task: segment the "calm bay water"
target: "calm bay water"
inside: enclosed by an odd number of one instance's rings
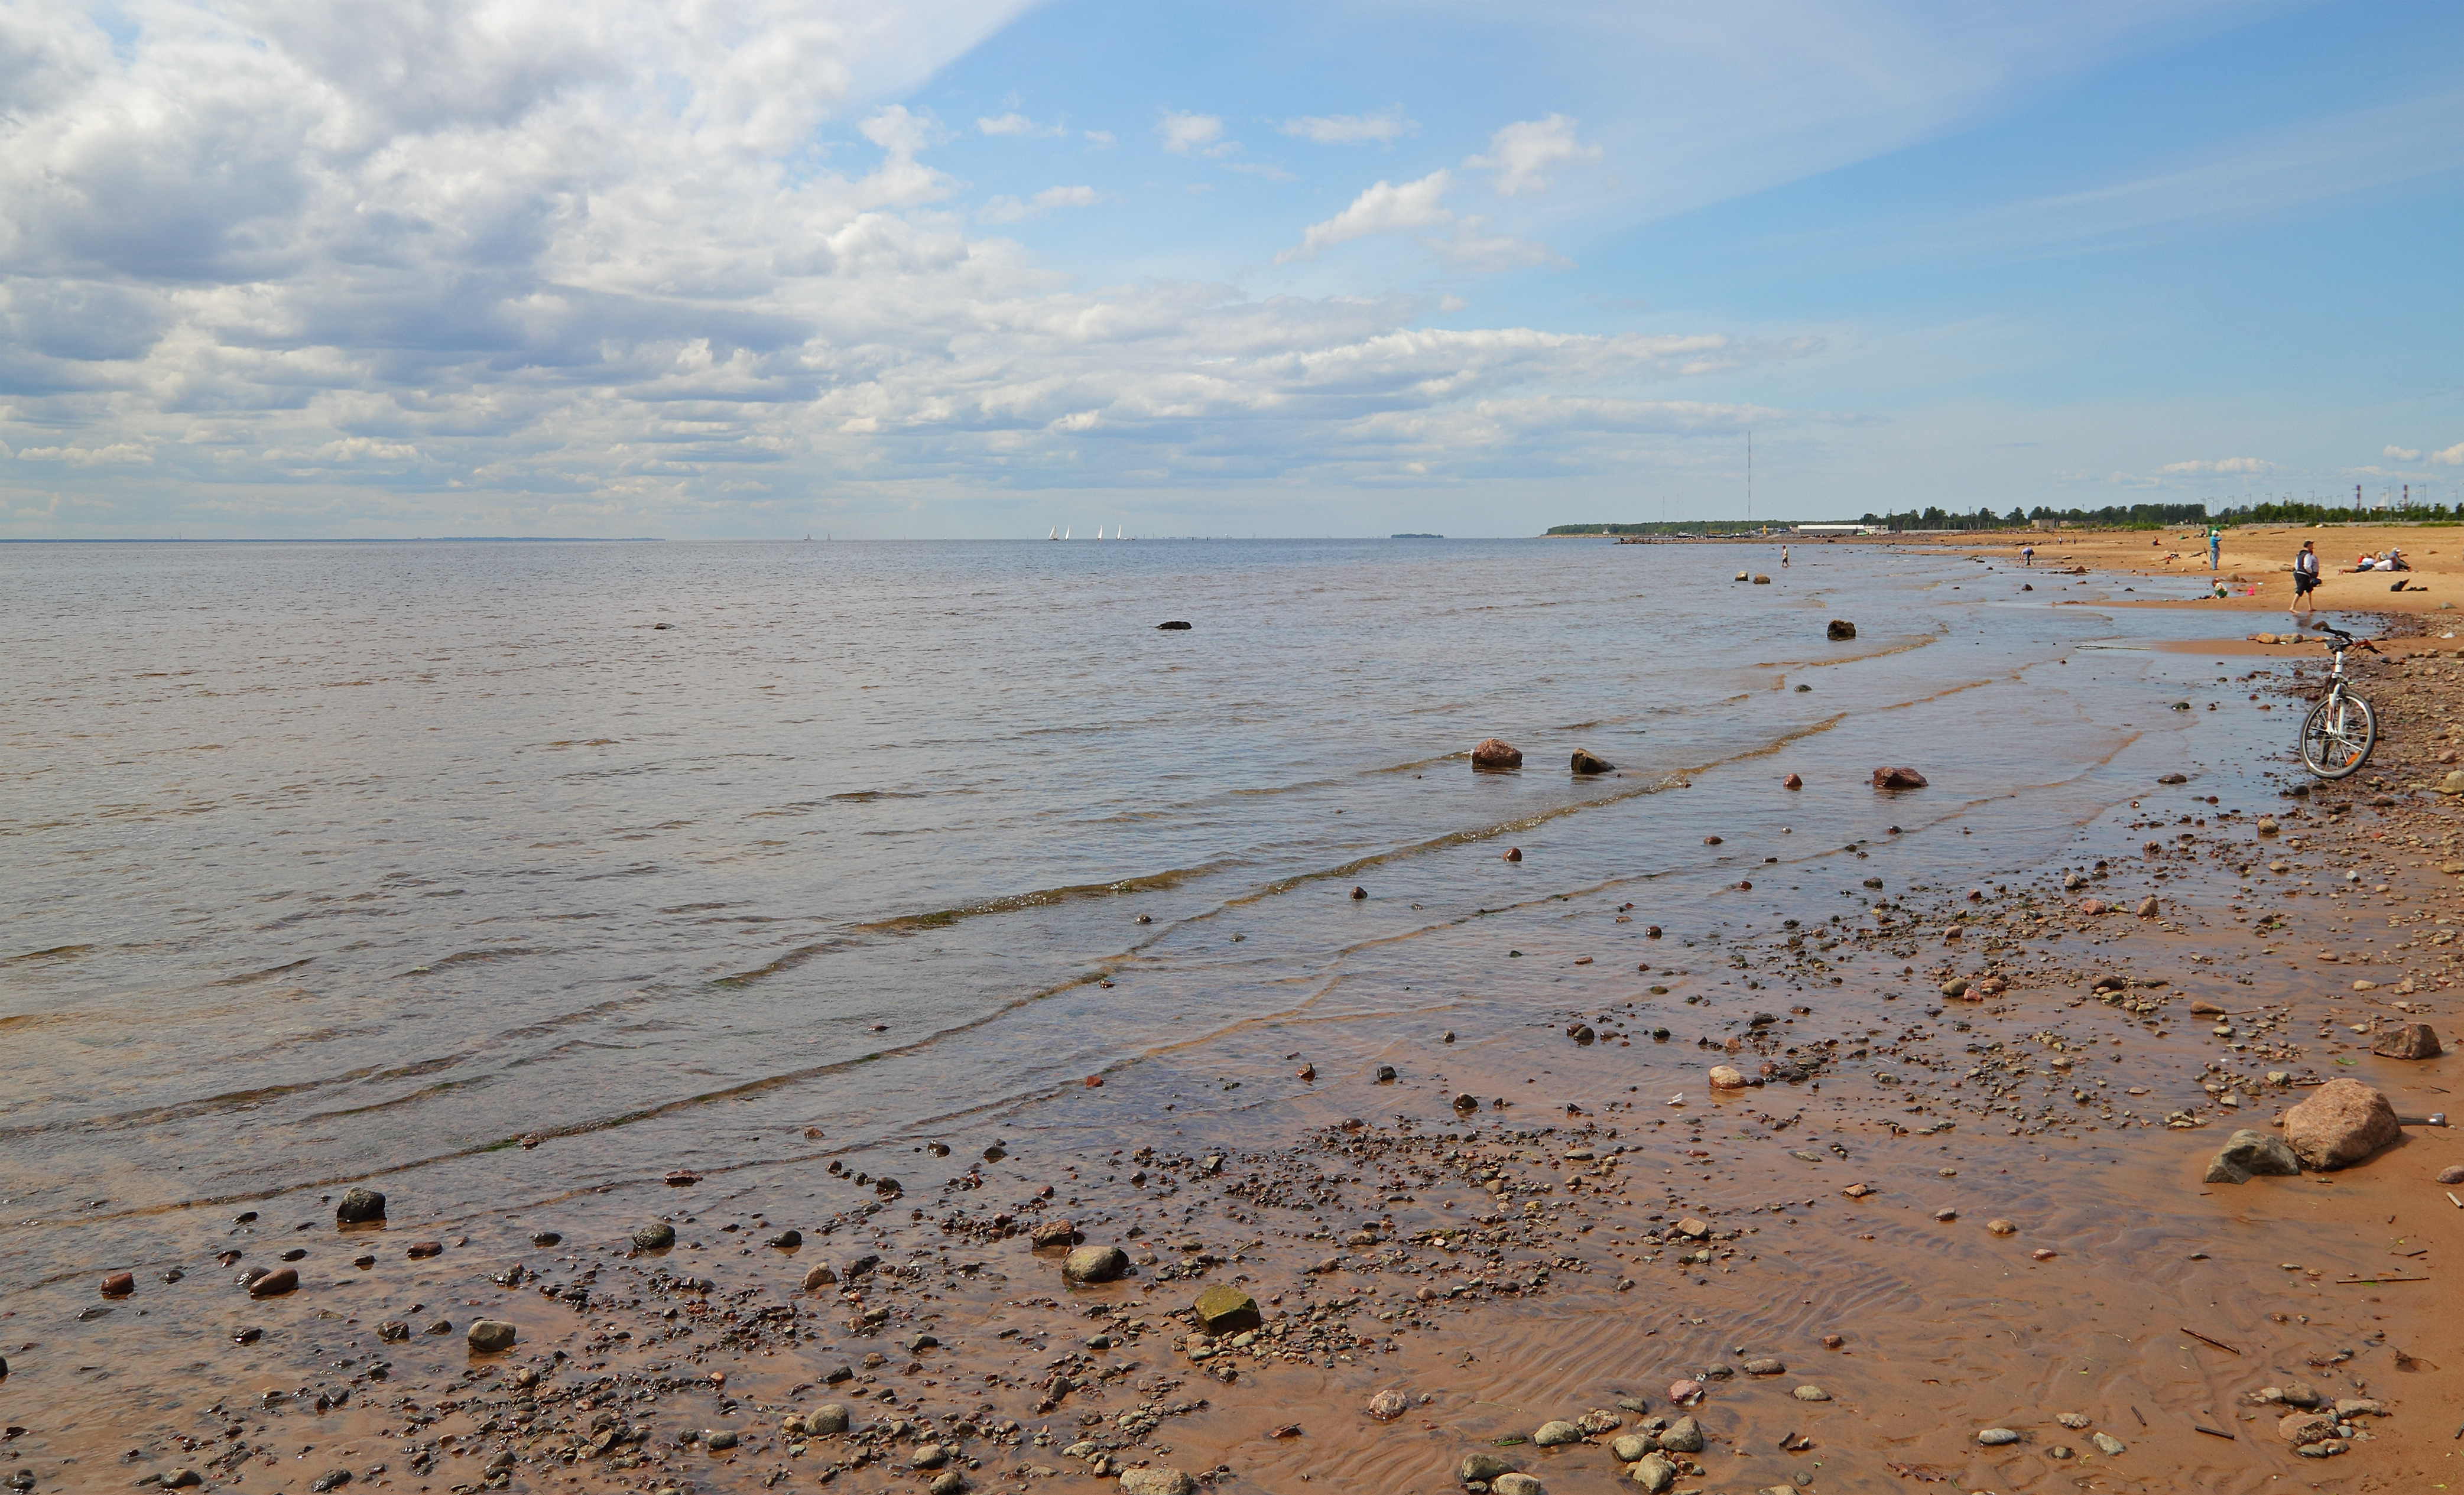
[[[593,1187],[791,1147],[812,1126],[837,1146],[902,1144],[957,1117],[1009,1112],[1091,1072],[1246,1023],[1380,1020],[1477,987],[1491,956],[1484,913],[1617,889],[1678,934],[1836,910],[1855,851],[1922,834],[1941,876],[2038,866],[2169,757],[2191,725],[2150,707],[2157,656],[2091,649],[2113,618],[1966,560],[1825,546],[1655,546],[1529,541],[1141,542],[1126,543],[0,546],[9,711],[0,745],[0,1214],[20,1249],[53,1262],[47,1228],[360,1179],[411,1178],[439,1215],[498,1197],[511,1139],[548,1136],[523,1190]],[[1863,781],[1876,762],[1924,766],[1936,787],[1894,801]],[[1524,747],[1521,774],[1473,774],[1463,755],[1490,734]],[[2214,632],[2206,617],[2138,613],[2132,634]],[[1614,760],[1620,775],[1578,780],[1564,766],[1577,745]],[[1857,620],[1857,642],[1826,641],[1829,617]]]

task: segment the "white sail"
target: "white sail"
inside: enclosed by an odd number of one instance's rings
[[[1058,540],[1060,538],[1060,533],[1058,527],[1054,527],[1048,535],[1047,539],[1051,540]]]

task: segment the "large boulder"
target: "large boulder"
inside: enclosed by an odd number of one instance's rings
[[[1523,762],[1523,755],[1520,750],[1499,738],[1489,737],[1478,743],[1472,751],[1472,761],[1475,768],[1502,770],[1519,768]]]
[[[2233,1132],[2224,1147],[2213,1156],[2202,1181],[2241,1185],[2254,1176],[2298,1176],[2300,1166],[2294,1150],[2281,1138],[2245,1128]]]
[[[2355,1080],[2340,1079],[2328,1081],[2284,1114],[2282,1137],[2301,1163],[2315,1170],[2334,1170],[2360,1162],[2399,1139],[2401,1129],[2392,1107],[2381,1092]]]
[[[2433,1027],[2427,1022],[2409,1022],[2393,1032],[2384,1035],[2372,1047],[2374,1055],[2408,1060],[2420,1060],[2439,1057],[2444,1051]]]
[[[1873,787],[1882,790],[1901,790],[1925,787],[1928,781],[1922,773],[1911,767],[1885,766],[1875,769],[1872,778]]]

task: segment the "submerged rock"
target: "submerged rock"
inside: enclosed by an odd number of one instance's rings
[[[1846,620],[1835,619],[1830,621],[1827,627],[1827,637],[1834,641],[1855,640],[1858,636],[1855,623]]]
[[[1914,768],[1887,766],[1875,769],[1871,780],[1876,789],[1898,790],[1920,788],[1927,786],[1928,781],[1923,774]]]
[[[1523,764],[1523,753],[1511,744],[1496,737],[1489,737],[1478,743],[1472,751],[1472,761],[1475,768],[1491,769],[1518,769]]]
[[[1572,772],[1576,775],[1596,775],[1614,771],[1616,765],[1585,750],[1575,749],[1572,756]]]

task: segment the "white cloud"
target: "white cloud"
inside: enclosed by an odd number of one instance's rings
[[[979,132],[989,137],[1063,137],[1068,133],[1064,125],[1040,125],[1030,118],[1014,110],[995,117],[979,117],[976,122]]]
[[[1046,188],[1024,201],[1013,196],[997,196],[989,200],[977,216],[987,223],[1014,223],[1035,217],[1058,208],[1081,208],[1090,206],[1099,201],[1099,195],[1093,187],[1087,186],[1067,186]]]
[[[2393,460],[2405,462],[2417,462],[2423,454],[2419,450],[2402,448],[2392,445],[2388,445],[2383,448],[2383,456]]]
[[[1158,120],[1155,128],[1163,149],[1174,154],[1218,157],[1238,149],[1237,143],[1222,141],[1223,125],[1220,117],[1191,113],[1167,111]]]
[[[2214,474],[2225,475],[2257,475],[2275,472],[2278,468],[2277,463],[2251,457],[2234,457],[2215,460],[2194,460],[2167,464],[2159,470],[2163,474],[2173,475]]]
[[[2464,442],[2449,448],[2431,453],[2430,459],[2432,463],[2453,466],[2464,466]]]
[[[1513,122],[1493,133],[1488,155],[1466,158],[1466,168],[1494,171],[1493,187],[1506,197],[1546,190],[1551,185],[1551,172],[1565,165],[1596,164],[1603,158],[1601,146],[1583,143],[1574,138],[1579,121],[1560,114],[1551,114],[1541,120]]]
[[[1325,144],[1366,142],[1387,143],[1419,133],[1419,123],[1405,117],[1399,105],[1372,115],[1354,116],[1304,117],[1287,120],[1278,128],[1283,134]]]
[[[1278,264],[1311,259],[1328,249],[1367,236],[1451,225],[1456,217],[1441,202],[1454,182],[1449,172],[1441,168],[1423,178],[1397,185],[1381,180],[1360,193],[1347,208],[1333,217],[1308,227],[1299,245],[1276,254]]]
[[[72,446],[31,447],[16,449],[15,456],[24,461],[57,462],[79,468],[150,465],[155,458],[145,446],[130,443],[117,443],[108,446],[89,449]]]
[[[1572,263],[1552,252],[1544,244],[1505,234],[1485,234],[1480,231],[1489,220],[1474,214],[1456,221],[1452,235],[1428,237],[1422,242],[1454,269],[1476,273],[1496,273],[1536,266],[1568,267]]]
[[[1090,143],[1099,148],[1110,148],[1117,143],[1117,137],[1111,132],[1100,130],[1088,130],[1083,133],[1083,138]]]

